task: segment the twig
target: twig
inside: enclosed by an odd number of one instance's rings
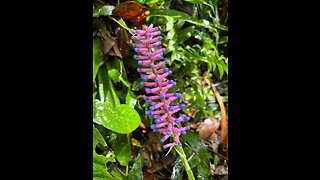
[[[226,80],[219,83],[218,83],[211,85],[215,87],[228,83],[228,80]]]

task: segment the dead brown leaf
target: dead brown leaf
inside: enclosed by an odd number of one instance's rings
[[[215,170],[215,174],[220,175],[227,175],[228,173],[228,168],[224,165],[219,165]]]
[[[199,133],[200,138],[201,138],[206,141],[212,141],[214,135],[216,135],[216,131],[217,131],[220,125],[220,124],[216,119],[212,117],[207,117],[209,118],[205,119],[201,126]]]
[[[100,21],[97,21],[97,22],[99,26],[100,31],[98,33],[102,40],[102,49],[103,55],[116,56],[117,56],[122,59],[122,55],[120,51],[118,46],[117,37],[113,37],[111,34],[110,30],[108,30],[104,22]]]
[[[115,32],[116,32],[117,36],[118,44],[119,45],[119,49],[124,60],[129,54],[131,49],[131,46],[129,36],[127,32],[128,31],[121,27],[118,27]]]

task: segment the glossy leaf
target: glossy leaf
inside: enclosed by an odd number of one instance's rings
[[[129,88],[126,96],[126,104],[131,107],[134,108],[136,104],[137,101],[136,96]]]
[[[118,106],[114,107],[111,103],[107,101],[103,103],[98,100],[95,100],[94,105],[94,115],[93,120],[94,122],[102,125],[106,128],[118,133],[122,134],[126,134],[131,132],[135,130],[139,125],[141,121],[140,117],[136,110],[129,106],[125,104],[122,104]]]
[[[132,168],[128,174],[127,179],[128,180],[142,180],[143,178],[142,174],[142,169],[144,165],[144,161],[143,157],[139,154],[135,160],[134,165],[133,164]]]
[[[93,146],[94,150],[96,146],[99,142],[102,146],[107,146],[107,145],[104,139],[97,128],[93,127]]]
[[[116,137],[112,142],[111,140],[113,151],[114,149],[115,156],[118,161],[120,164],[120,165],[124,166],[128,165],[128,164],[131,159],[131,148],[129,140],[127,134],[118,134],[112,133],[116,135]]]
[[[106,66],[103,66],[99,68],[98,75],[99,86],[100,100],[102,102],[106,101],[109,103],[110,103],[115,107],[119,105],[120,105],[120,101],[118,97],[117,96],[115,89],[109,76],[107,72]]]
[[[181,137],[181,141],[183,142],[187,142],[189,145],[189,147],[186,147],[185,150],[187,157],[196,160],[192,160],[196,163],[199,161],[195,159],[199,158],[201,160],[197,167],[201,166],[201,172],[199,172],[199,169],[197,169],[198,173],[202,174],[202,176],[209,176],[210,174],[210,154],[207,149],[206,145],[204,143],[200,138],[198,134],[192,131],[188,131],[186,135]],[[190,165],[191,166],[192,166],[191,162]]]
[[[190,167],[191,169],[197,166],[201,163],[201,160],[197,154],[189,147],[185,147],[184,150],[188,158],[188,163],[189,161]]]
[[[107,170],[106,164],[108,160],[109,159],[102,155],[98,155],[98,154],[94,152],[93,155],[93,179],[95,180],[112,179],[110,180],[114,179]]]
[[[187,142],[191,144],[192,149],[197,153],[200,158],[202,163],[206,164],[206,167],[209,168],[209,162],[210,154],[207,149],[206,146],[203,141],[202,141],[197,133],[191,131],[187,134],[186,139],[187,137]]]
[[[117,82],[121,81],[119,80],[121,76],[121,63],[120,59],[115,57],[115,58],[110,59],[107,61],[106,62],[109,77],[114,81],[112,82]]]

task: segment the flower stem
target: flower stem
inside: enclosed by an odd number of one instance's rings
[[[189,178],[189,180],[195,180],[193,173],[188,163],[187,158],[184,152],[183,148],[177,145],[174,146],[174,147],[176,151],[179,155],[182,161],[187,174]]]

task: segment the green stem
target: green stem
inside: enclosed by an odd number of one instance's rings
[[[189,178],[189,180],[195,180],[193,173],[188,163],[187,158],[184,152],[183,148],[177,145],[174,146],[174,147],[176,151],[179,155],[182,161],[185,168],[187,174]]]

